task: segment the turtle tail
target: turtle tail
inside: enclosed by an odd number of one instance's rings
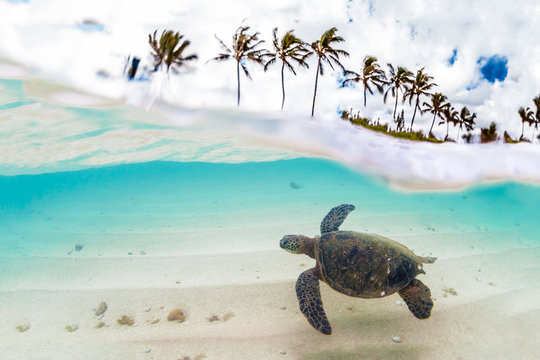
[[[424,257],[418,256],[419,259],[421,263],[431,264],[435,262],[438,259],[435,257]]]

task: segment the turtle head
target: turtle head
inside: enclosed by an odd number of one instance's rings
[[[299,254],[307,254],[308,252],[307,250],[312,248],[313,239],[302,235],[285,235],[280,241],[280,247],[285,250],[292,253]]]

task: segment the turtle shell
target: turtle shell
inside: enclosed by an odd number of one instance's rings
[[[374,298],[386,296],[402,289],[419,273],[424,273],[420,261],[412,251],[403,245],[390,239],[378,235],[344,231],[334,231],[322,235],[319,241],[317,255],[321,271],[322,279],[330,285],[333,289],[350,296],[365,298]]]

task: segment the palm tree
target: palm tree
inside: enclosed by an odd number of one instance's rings
[[[459,142],[459,134],[463,127],[465,126],[466,130],[470,131],[474,129],[475,122],[474,121],[476,117],[476,113],[471,114],[469,110],[465,105],[461,110],[459,114],[458,121],[459,126],[457,138]]]
[[[394,122],[396,118],[396,114],[398,98],[399,90],[403,88],[404,89],[406,84],[412,82],[413,73],[403,67],[399,67],[396,69],[388,62],[389,71],[388,86],[389,86],[384,95],[383,99],[385,103],[389,92],[395,99],[395,104],[393,114]]]
[[[433,114],[433,118],[432,123],[428,135],[432,133],[432,129],[437,116],[438,117],[443,120],[444,120],[443,116],[443,112],[446,108],[450,106],[450,104],[445,102],[447,99],[447,97],[440,93],[436,93],[431,96],[431,103],[424,102],[423,104],[425,107],[423,111],[429,112]]]
[[[495,141],[497,141],[498,137],[497,130],[497,126],[495,122],[491,122],[489,128],[481,128],[480,135],[480,143],[487,143]],[[505,130],[504,134],[507,135],[507,133]],[[505,135],[505,139],[507,138]]]
[[[311,46],[313,53],[317,55],[318,59],[317,66],[315,83],[311,116],[314,116],[314,111],[317,89],[319,72],[322,77],[324,73],[323,63],[326,62],[334,70],[333,64],[337,65],[345,72],[344,66],[339,61],[339,55],[350,56],[347,52],[343,50],[333,48],[331,44],[345,41],[342,37],[336,36],[337,28],[333,27],[322,34],[320,39],[312,43]]]
[[[429,91],[433,86],[437,86],[437,84],[431,82],[434,78],[424,73],[424,68],[420,68],[417,72],[415,79],[406,86],[406,90],[404,94],[404,101],[407,97],[409,100],[409,104],[411,105],[413,98],[416,98],[413,115],[411,122],[410,130],[413,131],[413,126],[417,109],[420,109],[421,113],[423,111],[420,107],[420,96],[430,95]]]
[[[266,71],[268,67],[279,59],[282,61],[281,72],[282,100],[281,109],[283,110],[285,98],[284,75],[285,66],[296,76],[296,73],[291,62],[292,61],[303,67],[309,68],[309,67],[305,60],[313,53],[306,48],[306,44],[300,39],[293,34],[293,30],[290,30],[284,34],[280,41],[278,40],[277,33],[278,28],[277,27],[273,29],[273,45],[275,52],[268,53],[268,56],[273,57],[264,65],[264,70]]]
[[[370,83],[376,87],[378,91],[382,94],[384,90],[384,86],[386,83],[386,77],[384,72],[377,62],[377,58],[372,56],[366,56],[363,61],[363,67],[361,75],[353,71],[345,70],[345,75],[351,77],[344,80],[342,84],[343,86],[350,82],[362,82],[363,86],[363,92],[364,108],[366,105],[366,94],[368,90],[373,96],[373,91],[370,85]]]
[[[157,29],[153,34],[149,34],[149,43],[152,49],[151,54],[154,59],[154,71],[157,71],[161,64],[166,63],[168,73],[172,65],[173,71],[178,71],[178,69],[185,65],[185,62],[197,59],[197,55],[194,54],[184,57],[183,53],[190,44],[189,40],[183,40],[184,36],[177,32],[170,30],[164,30],[161,35],[158,42],[157,37]]]
[[[216,38],[225,52],[210,60],[223,61],[233,58],[237,62],[236,66],[237,74],[237,107],[240,103],[240,66],[247,77],[251,80],[251,77],[246,66],[246,60],[249,60],[261,65],[264,65],[264,58],[268,55],[266,50],[262,49],[255,49],[265,40],[259,40],[259,31],[252,34],[248,34],[249,26],[241,27],[238,28],[233,36],[232,48],[230,48],[221,40],[216,36]]]
[[[522,133],[520,137],[520,141],[524,139],[524,124],[527,122],[530,127],[533,124],[535,124],[535,120],[533,111],[528,107],[526,109],[522,107],[520,107],[518,111],[518,113],[520,116],[522,123]]]
[[[447,125],[447,132],[444,141],[448,141],[449,128],[449,124],[451,123],[455,126],[459,121],[459,115],[455,108],[450,106],[447,107],[443,110],[444,120],[439,123],[439,125],[446,123]]]
[[[535,132],[540,124],[540,95],[539,95],[533,99],[533,101],[535,105],[537,110],[536,111],[534,122],[535,126],[533,132],[533,139],[532,139],[534,142],[534,138]]]
[[[533,101],[537,110],[536,111],[536,117],[540,122],[540,95],[539,95],[533,99]]]

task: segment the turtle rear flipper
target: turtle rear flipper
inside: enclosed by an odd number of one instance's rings
[[[414,315],[416,317],[420,319],[426,319],[430,317],[432,306],[433,308],[433,302],[431,298],[431,293],[428,287],[420,281],[414,278],[409,284],[399,291],[399,295],[400,295],[407,305],[409,309]]]
[[[304,271],[305,272],[301,273],[296,283],[296,291],[301,311],[307,319],[310,324],[317,330],[324,334],[329,335],[331,334],[332,330],[324,310],[320,292],[319,281],[315,274],[315,268]]]
[[[322,221],[320,227],[321,234],[323,234],[334,231],[338,231],[340,226],[351,211],[355,209],[355,205],[346,204],[342,204],[331,209]]]

